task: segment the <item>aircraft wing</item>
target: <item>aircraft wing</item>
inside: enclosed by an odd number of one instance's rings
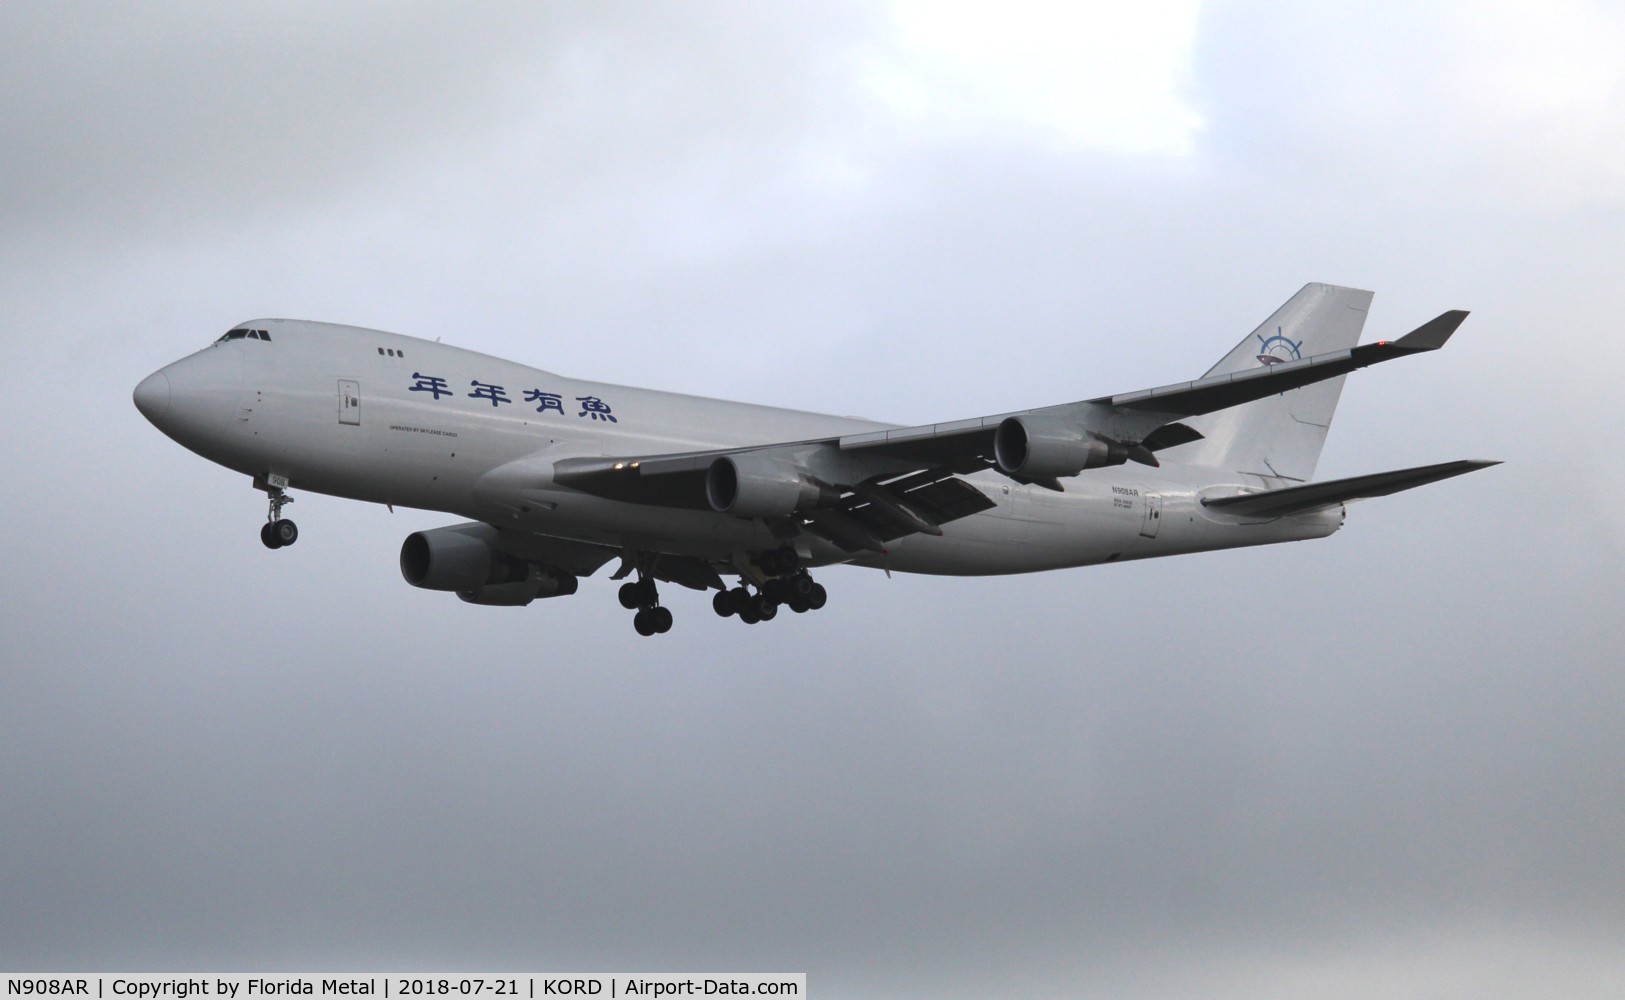
[[[553,463],[553,482],[607,499],[703,510],[717,509],[708,492],[708,477],[719,460],[751,464],[783,484],[795,480],[794,488],[817,498],[804,513],[805,527],[848,550],[884,551],[884,543],[912,533],[943,534],[941,526],[995,506],[984,493],[944,467],[917,468],[895,461],[848,466],[849,475],[833,471],[840,457],[836,438],[738,449],[633,458],[566,458]],[[807,471],[812,466],[833,482]]]
[[[1013,480],[1061,490],[1059,479],[1096,467],[1134,461],[1157,466],[1156,451],[1201,439],[1202,434],[1178,420],[1231,407],[1340,376],[1363,367],[1442,347],[1468,314],[1453,309],[1394,341],[1384,341],[1165,386],[1026,411],[819,439],[662,455],[562,458],[551,463],[552,482],[597,496],[623,502],[731,512],[768,520],[789,518],[849,550],[882,550],[885,541],[911,533],[941,534],[942,525],[993,506],[993,501],[961,476],[995,467]],[[714,495],[720,481],[727,496]]]
[[[992,456],[995,432],[1008,418],[1034,415],[1067,417],[1106,437],[1142,445],[1147,453],[1201,438],[1199,433],[1175,421],[1224,409],[1339,376],[1377,363],[1442,348],[1469,313],[1452,309],[1394,341],[1382,341],[1254,369],[1062,405],[965,420],[845,436],[838,441],[842,450],[863,450],[926,462],[951,462],[973,455]],[[1157,462],[1132,453],[1128,457],[1153,465]]]
[[[1348,501],[1389,495],[1500,464],[1498,461],[1462,460],[1420,467],[1327,481],[1202,501],[1208,508],[1236,515],[1274,518],[1331,506]]]

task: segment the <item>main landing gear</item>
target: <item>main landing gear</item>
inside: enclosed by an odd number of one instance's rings
[[[282,508],[295,500],[280,487],[271,486],[266,489],[269,496],[269,509],[267,523],[261,527],[260,535],[262,543],[269,549],[276,549],[294,544],[298,538],[298,529],[294,522],[281,517]]]
[[[823,608],[827,601],[826,589],[811,578],[794,548],[786,546],[751,556],[748,563],[735,564],[742,583],[735,588],[717,590],[713,595],[712,608],[721,617],[737,617],[748,625],[771,620],[785,607],[798,614]],[[633,624],[639,635],[648,636],[668,632],[674,623],[671,611],[660,604],[653,565],[631,552],[618,576],[624,578],[636,569],[638,578],[621,583],[617,597],[624,608],[635,611]],[[721,582],[707,566],[712,588]],[[679,580],[698,589],[703,584],[688,581],[695,576]]]
[[[794,549],[787,547],[763,553],[756,561],[768,575],[754,595],[743,583],[738,587],[717,592],[713,598],[713,610],[721,617],[737,616],[745,623],[752,624],[773,619],[782,605],[799,614],[823,608],[827,601],[827,592],[823,586],[815,582],[802,566]]]
[[[673,617],[671,611],[658,603],[658,594],[654,578],[640,574],[639,580],[623,583],[618,592],[620,603],[629,610],[637,609],[633,622],[635,630],[644,637],[664,633],[672,629]]]

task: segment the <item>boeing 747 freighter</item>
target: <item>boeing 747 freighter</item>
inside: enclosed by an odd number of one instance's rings
[[[349,326],[283,319],[255,319],[233,327],[210,346],[149,375],[134,391],[135,405],[161,431],[201,456],[249,477],[270,499],[261,539],[271,550],[294,544],[300,532],[283,514],[293,489],[451,513],[469,521],[407,535],[399,559],[406,582],[479,604],[513,606],[576,592],[579,581],[615,561],[620,600],[644,636],[671,629],[660,583],[712,592],[715,612],[751,623],[822,608],[828,595],[810,571],[841,563],[908,573],[971,575],[1023,573],[1328,536],[1340,528],[1351,501],[1389,494],[1496,464],[1465,460],[1316,483],[1312,478],[1347,372],[1442,347],[1468,314],[1449,311],[1399,338],[1357,346],[1373,293],[1310,283],[1196,380],[1052,406],[909,427],[580,380],[433,341]]]

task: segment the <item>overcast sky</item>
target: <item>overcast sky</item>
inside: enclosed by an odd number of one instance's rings
[[[0,5],[0,422],[0,967],[39,970],[805,970],[816,997],[1616,997],[1625,992],[1625,481],[1618,388],[1625,365],[1625,11],[1602,3],[969,5],[964,3]],[[962,581],[828,569],[829,608],[750,629],[677,592],[670,635],[638,638],[603,575],[528,609],[477,608],[401,581],[395,553],[407,532],[456,519],[297,493],[301,544],[272,554],[258,542],[264,496],[160,435],[129,402],[137,381],[250,317],[291,315],[423,335],[580,377],[919,423],[1152,386],[1199,374],[1308,280],[1376,289],[1366,340],[1398,335],[1451,307],[1474,313],[1446,351],[1351,376],[1318,474],[1328,478],[1460,458],[1502,458],[1502,467],[1356,507],[1332,540],[1022,577]]]

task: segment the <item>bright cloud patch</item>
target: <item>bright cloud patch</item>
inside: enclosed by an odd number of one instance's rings
[[[898,43],[877,68],[872,82],[880,97],[904,118],[956,133],[1014,128],[1039,131],[1062,145],[1133,154],[1183,155],[1191,151],[1202,120],[1188,100],[1198,7],[1194,0],[1129,5],[1057,3],[1040,0],[1015,0],[994,6],[958,0],[897,0],[893,8]]]

